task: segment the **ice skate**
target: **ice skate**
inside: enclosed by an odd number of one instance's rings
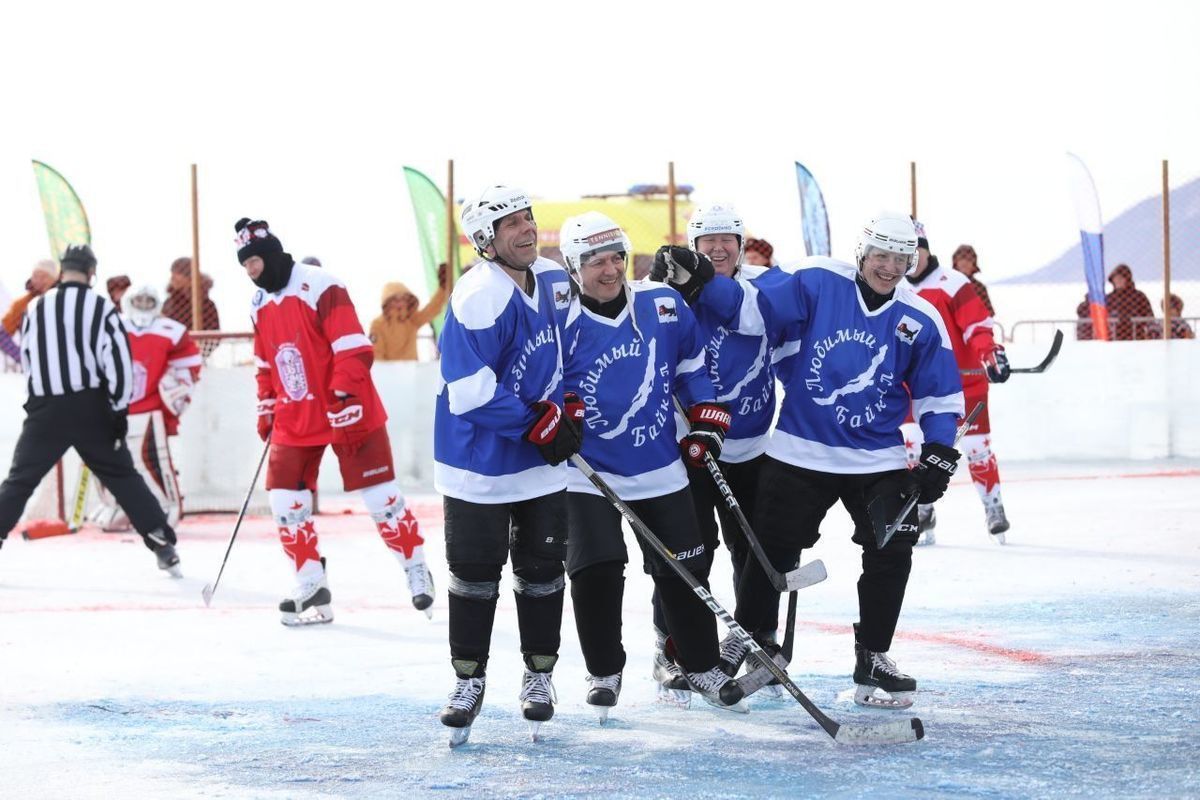
[[[735,633],[731,630],[726,635],[720,644],[720,661],[719,665],[723,672],[730,677],[736,676],[744,661],[749,650],[749,646],[740,635]]]
[[[751,659],[746,662],[748,670],[737,680],[747,698],[757,694],[761,699],[774,700],[784,698],[784,693],[783,687],[766,666],[759,663],[757,659]],[[771,658],[774,663],[786,672],[788,661],[781,652],[782,648],[775,642],[770,640],[759,643],[765,654]]]
[[[720,709],[742,713],[748,713],[749,709],[743,701],[744,693],[738,682],[726,674],[718,665],[705,672],[685,672],[685,677],[692,690],[699,693],[710,705]]]
[[[486,675],[480,674],[479,663],[472,661],[455,661],[456,685],[449,697],[449,701],[440,714],[440,722],[451,729],[449,743],[451,749],[467,743],[474,721],[482,709],[486,685]]]
[[[541,724],[552,719],[554,712],[554,704],[557,700],[551,679],[553,668],[558,659],[558,655],[527,655],[522,688],[519,696],[524,719],[528,722],[531,740],[535,742],[539,741],[539,735]]]
[[[936,543],[935,529],[937,520],[933,504],[921,504],[917,506],[918,514],[918,528],[920,532],[920,536],[917,543],[919,545],[932,545]]]
[[[280,602],[281,622],[284,626],[295,627],[332,622],[331,593],[327,585],[325,559],[321,557],[319,574],[315,569],[307,573],[297,573],[297,585],[292,596]],[[305,563],[304,570],[308,570],[311,561]]]
[[[884,652],[874,652],[855,642],[856,664],[853,677],[856,687],[854,700],[856,704],[866,707],[894,710],[902,710],[911,707],[916,689],[916,680],[899,671],[894,661]]]
[[[1009,529],[1010,525],[1006,517],[1005,511],[1002,503],[998,501],[986,505],[986,520],[989,533],[995,542],[1002,545],[1006,543],[1005,532]]]
[[[179,565],[180,561],[173,545],[168,541],[165,533],[160,529],[145,535],[146,541],[151,544],[157,561],[158,568],[163,570],[175,578],[183,578]]]
[[[601,726],[607,721],[609,710],[616,706],[621,689],[622,681],[621,672],[613,675],[603,676],[587,676],[589,688],[586,698],[586,703],[594,708],[597,714]]]
[[[653,659],[652,676],[657,685],[657,698],[659,702],[685,709],[690,706],[691,698],[691,689],[678,666],[665,652],[663,642],[656,647]]]
[[[412,604],[416,609],[424,612],[430,620],[433,616],[432,607],[435,593],[432,576],[425,562],[406,564],[405,570],[412,598]]]

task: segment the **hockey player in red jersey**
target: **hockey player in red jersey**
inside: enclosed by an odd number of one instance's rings
[[[182,515],[182,497],[169,446],[169,438],[177,435],[180,418],[190,403],[194,385],[199,378],[202,362],[198,348],[183,325],[161,314],[161,300],[155,287],[145,285],[125,293],[124,306],[132,364],[132,385],[127,442],[136,467],[159,502],[173,527]],[[100,486],[101,507],[93,518],[107,531],[130,530],[129,521],[110,494]]]
[[[961,448],[967,455],[970,475],[984,505],[988,530],[997,543],[1004,544],[1009,525],[1002,502],[997,461],[991,450],[991,435],[987,401],[989,383],[1005,382],[1009,377],[1010,367],[1003,346],[996,343],[993,336],[993,319],[966,276],[952,269],[942,268],[935,256],[931,255],[923,226],[916,222],[918,237],[918,263],[907,278],[922,298],[934,305],[944,321],[959,369],[964,371],[962,379],[966,410],[970,410],[981,401],[985,408],[961,440]],[[936,520],[932,506],[920,506],[919,521],[924,543],[933,544]],[[906,430],[905,443],[913,448],[914,431]],[[972,370],[984,370],[983,374],[974,374]]]
[[[370,374],[374,348],[363,331],[345,285],[325,269],[295,263],[265,222],[243,218],[236,223],[238,260],[257,287],[251,310],[258,388],[258,433],[271,443],[266,482],[270,504],[284,551],[295,567],[296,591],[280,603],[283,625],[296,625],[332,621],[331,598],[312,514],[312,503],[321,456],[330,444],[339,462],[345,490],[358,490],[385,543],[406,570],[414,606],[432,616],[433,589],[417,520],[407,507],[395,478],[385,411]]]

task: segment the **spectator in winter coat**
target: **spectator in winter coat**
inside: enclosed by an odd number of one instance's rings
[[[30,278],[26,282],[26,294],[16,299],[5,314],[3,318],[3,329],[9,336],[13,336],[20,328],[27,307],[32,300],[48,291],[58,281],[59,271],[58,264],[52,260],[41,260],[34,265]]]
[[[385,285],[382,295],[382,314],[371,323],[369,337],[374,346],[375,360],[417,360],[417,336],[420,329],[442,311],[447,301],[446,280],[446,264],[439,266],[438,275],[439,287],[424,307],[419,309],[419,299],[402,282],[390,282]]]
[[[749,265],[768,267],[774,266],[773,255],[773,246],[766,240],[747,237],[742,262]]]
[[[962,244],[954,252],[952,256],[952,265],[953,269],[967,276],[976,294],[987,309],[990,315],[994,317],[995,313],[986,286],[974,276],[980,271],[977,261],[977,255],[975,249],[969,244]]]
[[[190,330],[194,330],[192,315],[191,284],[192,260],[182,256],[172,263],[167,298],[163,305],[162,314],[181,323]],[[219,315],[215,305],[208,295],[212,285],[211,277],[201,274],[201,324],[198,330],[220,330]]]
[[[116,307],[119,313],[122,311],[121,300],[131,285],[131,279],[126,275],[119,275],[108,279],[106,283],[106,289],[110,299]]]
[[[1154,314],[1150,302],[1145,294],[1136,288],[1130,266],[1120,263],[1110,274],[1108,278],[1114,289],[1105,297],[1110,323],[1114,331],[1113,339],[1118,340],[1148,339],[1154,325],[1153,321],[1143,320],[1134,323],[1133,318],[1153,318]]]
[[[1182,317],[1183,307],[1183,301],[1181,297],[1172,293],[1170,297],[1171,339],[1195,339],[1195,333]],[[1156,323],[1151,333],[1151,338],[1158,339],[1163,338],[1164,323]],[[1164,311],[1164,318],[1166,309],[1160,299],[1160,306]]]

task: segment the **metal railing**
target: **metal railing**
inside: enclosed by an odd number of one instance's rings
[[[1093,324],[1090,319],[1049,319],[1021,320],[1013,323],[1010,334],[1002,339],[1006,342],[1014,342],[1019,333],[1028,332],[1030,336],[1023,341],[1049,340],[1055,330],[1063,330],[1068,337],[1087,340],[1097,338],[1091,335]],[[1163,319],[1156,317],[1132,317],[1123,319],[1109,319],[1108,326],[1110,340],[1117,340],[1118,327],[1130,326],[1132,340],[1163,340]],[[1194,334],[1200,321],[1200,317],[1172,317],[1173,334],[1171,338],[1191,338],[1180,335],[1180,322]]]

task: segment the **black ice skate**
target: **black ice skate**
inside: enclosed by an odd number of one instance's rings
[[[320,561],[321,569],[319,575],[304,579],[298,577],[293,596],[280,602],[281,622],[285,626],[296,627],[314,624],[323,624],[332,622],[331,593],[326,582],[326,560],[322,557]]]
[[[449,697],[449,702],[439,715],[442,724],[452,729],[449,742],[451,749],[467,742],[474,721],[481,710],[485,693],[486,677],[482,672],[479,663],[474,661],[456,660],[453,663],[456,673],[456,685]]]
[[[145,540],[152,545],[157,562],[158,568],[168,572],[172,577],[179,578],[183,577],[179,566],[180,560],[173,545],[169,542],[161,528],[145,535]]]
[[[1010,527],[1002,502],[998,501],[986,505],[986,520],[989,533],[995,542],[1002,545],[1006,543],[1005,533]]]
[[[554,704],[557,699],[551,680],[553,669],[558,659],[558,655],[526,655],[522,689],[519,695],[523,717],[529,724],[531,741],[538,741],[541,724],[552,719],[554,712]]]
[[[856,663],[854,674],[854,681],[856,685],[855,703],[865,707],[895,710],[902,710],[911,707],[913,694],[916,690],[916,680],[899,671],[894,661],[884,652],[871,651],[856,641],[855,645]],[[886,693],[886,697],[876,694],[877,690]]]
[[[609,710],[616,706],[621,689],[622,681],[621,672],[613,675],[603,676],[587,676],[589,688],[586,698],[586,703],[594,708],[602,725],[607,721]]]
[[[742,713],[748,713],[749,709],[743,701],[744,693],[737,681],[733,679],[718,666],[704,672],[685,672],[684,676],[693,691],[697,692],[711,705],[717,708]]]
[[[749,650],[749,646],[740,635],[736,634],[731,630],[726,635],[720,644],[720,661],[719,665],[723,672],[730,677],[736,676],[744,661]]]
[[[691,699],[691,689],[677,664],[667,654],[664,649],[665,645],[661,642],[656,648],[653,660],[652,676],[657,685],[657,699],[661,702],[681,708],[689,708]]]
[[[433,615],[432,607],[435,593],[432,576],[425,562],[405,564],[406,574],[412,598],[412,604],[416,609],[424,612],[428,618],[432,619]]]
[[[920,537],[917,543],[919,545],[932,545],[936,543],[935,529],[937,521],[933,504],[921,504],[917,506],[918,514],[918,529],[920,533]]]

